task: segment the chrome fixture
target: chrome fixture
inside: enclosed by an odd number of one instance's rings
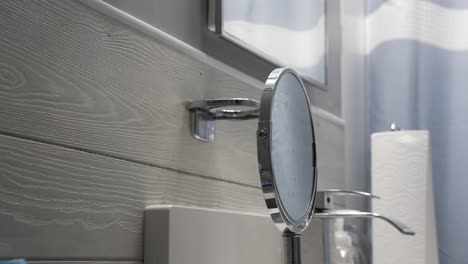
[[[260,179],[266,205],[269,210],[273,222],[282,233],[284,244],[284,264],[301,264],[301,234],[308,226],[312,217],[315,200],[317,183],[315,139],[310,102],[304,85],[298,74],[294,70],[281,68],[275,70],[269,75],[262,93],[257,134],[257,149]]]
[[[333,197],[342,195],[375,198],[380,198],[370,193],[333,189],[317,191],[317,173],[316,146],[310,101],[305,87],[301,78],[293,69],[279,68],[271,72],[266,81],[260,102],[245,98],[233,98],[192,101],[187,103],[187,109],[190,113],[190,127],[192,135],[195,139],[211,143],[215,137],[216,120],[242,120],[258,118],[257,141],[257,151],[260,181],[266,204],[273,222],[282,233],[284,249],[284,264],[301,264],[301,235],[310,223],[312,216],[324,219],[343,217],[353,217],[364,218],[375,217],[385,220],[405,235],[414,235],[413,231],[408,227],[395,219],[372,212],[364,212],[356,210],[333,208]]]
[[[339,195],[347,195],[358,196],[368,198],[380,199],[380,197],[369,193],[356,191],[352,191],[333,189],[328,190],[321,190],[317,191],[317,196],[315,208],[314,217],[321,218],[335,218],[339,217],[350,218],[370,218],[375,217],[384,220],[390,224],[394,227],[400,232],[405,235],[415,235],[415,232],[410,228],[401,222],[391,217],[385,216],[378,213],[372,212],[365,212],[357,210],[347,209],[336,209],[333,202],[334,196]]]
[[[334,200],[340,196],[348,197],[352,196],[357,197],[362,197],[368,199],[381,199],[378,196],[365,192],[334,189],[327,189],[325,190],[318,190],[314,214],[314,217],[319,218],[323,220],[323,241],[324,263],[331,264],[334,262],[335,241],[335,231],[336,233],[334,222],[336,218],[378,218],[387,222],[404,235],[415,235],[415,232],[410,228],[401,222],[391,217],[385,216],[375,212],[365,212],[357,210],[342,208],[341,207],[345,207]]]
[[[315,200],[317,183],[315,140],[310,101],[305,87],[301,78],[294,70],[286,68],[279,68],[271,72],[266,81],[265,88],[262,93],[261,102],[246,98],[235,98],[202,100],[188,102],[186,106],[190,114],[190,127],[192,136],[196,139],[206,142],[213,142],[215,137],[216,120],[242,120],[259,118],[257,134],[257,149],[260,180],[266,204],[274,223],[282,233],[284,244],[284,256],[286,264],[301,264],[301,234],[308,226],[312,217]]]
[[[395,122],[393,122],[390,127],[390,131],[399,131],[400,129],[399,125]]]
[[[195,139],[206,142],[213,142],[215,138],[216,124],[216,120],[241,120],[254,119],[258,118],[260,103],[256,100],[245,98],[228,98],[224,99],[214,99],[191,101],[187,103],[187,109],[190,113],[190,124],[191,134]],[[232,109],[224,109],[227,107],[244,107],[253,108],[248,110]]]

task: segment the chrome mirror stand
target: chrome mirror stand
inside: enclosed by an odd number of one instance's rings
[[[190,128],[192,137],[198,140],[206,142],[213,142],[215,138],[216,126],[216,120],[239,120],[258,119],[260,103],[256,100],[245,98],[227,98],[225,99],[212,99],[193,101],[188,102],[186,107],[190,114]],[[251,108],[246,110],[236,109],[226,109],[226,107],[244,107]]]

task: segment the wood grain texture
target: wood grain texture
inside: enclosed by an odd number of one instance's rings
[[[137,4],[127,0],[103,0],[108,4],[170,34],[213,57],[239,70],[259,79],[265,78],[276,66],[250,53],[246,50],[222,38],[207,29],[207,20],[208,0],[194,0],[190,1],[182,0],[139,0]],[[327,14],[326,18],[327,32],[327,84],[327,90],[320,89],[307,82],[305,83],[311,90],[313,104],[337,115],[341,114],[341,41],[341,15],[340,0],[327,0],[326,5]],[[113,16],[114,11],[95,0],[79,0],[139,30],[141,27],[136,23],[132,23],[120,16]]]
[[[0,137],[0,258],[25,257],[35,259],[63,259],[142,260],[143,209],[148,205],[169,204],[184,205],[260,213],[266,213],[259,189],[176,173],[172,171],[132,163],[101,156],[5,136]]]
[[[0,133],[29,139],[37,142],[0,135],[0,258],[25,257],[35,260],[142,260],[142,237],[143,209],[146,205],[173,204],[263,213],[264,207],[261,191],[244,185],[258,187],[255,133],[257,121],[234,122],[222,121],[218,122],[216,143],[207,144],[193,140],[190,135],[184,101],[220,97],[247,97],[258,99],[263,85],[162,33],[152,34],[149,28],[139,31],[76,1],[5,0],[0,3]],[[343,180],[343,121],[315,108],[314,113],[318,146],[319,186],[339,188]],[[308,253],[321,249],[313,247]]]
[[[184,100],[225,97],[258,97],[260,90],[243,83],[233,77],[164,46],[116,21],[77,2],[69,1],[2,1],[0,11],[0,63],[0,124],[0,131],[21,134],[69,146],[84,148],[126,159],[139,160],[156,165],[244,183],[257,186],[255,148],[254,146],[256,121],[231,123],[219,122],[216,144],[207,144],[193,140],[189,134],[188,115],[184,104]]]
[[[190,51],[180,53],[180,44],[176,50],[169,45],[175,41],[164,41],[144,34],[77,1],[8,1],[0,1],[0,106],[0,133],[22,136],[71,148],[85,149],[100,154],[197,175],[201,175],[258,187],[255,137],[256,121],[234,122],[218,121],[216,142],[209,144],[196,141],[189,134],[188,115],[184,105],[184,100],[229,97],[247,97],[258,99],[263,85],[248,78],[238,72],[210,59],[201,59],[204,54]],[[319,166],[325,174],[323,178],[342,177],[342,172],[336,173],[333,168],[343,164],[339,152],[343,142],[342,131],[319,130],[325,125],[317,128],[318,141],[337,158],[330,161],[319,152]],[[330,121],[317,115],[317,122],[326,123]]]

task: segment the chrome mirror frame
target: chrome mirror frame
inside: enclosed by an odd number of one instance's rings
[[[276,88],[282,76],[287,73],[294,75],[300,83],[309,108],[309,114],[312,127],[312,136],[314,137],[313,121],[312,117],[310,100],[305,87],[300,77],[294,70],[286,68],[281,68],[273,71],[268,77],[261,97],[257,137],[257,149],[260,179],[266,205],[273,221],[277,228],[283,233],[285,248],[285,257],[286,263],[301,263],[300,244],[301,233],[306,229],[310,222],[314,211],[315,200],[317,191],[317,172],[316,151],[315,138],[313,138],[313,142],[311,146],[313,155],[312,166],[313,164],[314,177],[313,188],[307,210],[302,219],[296,222],[291,219],[285,209],[280,196],[278,190],[271,160],[271,147],[272,143],[270,135],[271,129],[271,114],[272,104],[275,94]]]

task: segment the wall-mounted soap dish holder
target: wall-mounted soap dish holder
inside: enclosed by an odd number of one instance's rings
[[[215,138],[216,124],[216,120],[240,120],[257,119],[259,115],[260,102],[256,100],[245,98],[226,98],[222,99],[212,99],[192,101],[187,102],[186,108],[190,113],[190,128],[192,137],[198,140],[206,142],[213,142]],[[227,107],[236,107],[249,108],[247,109],[227,109]]]

